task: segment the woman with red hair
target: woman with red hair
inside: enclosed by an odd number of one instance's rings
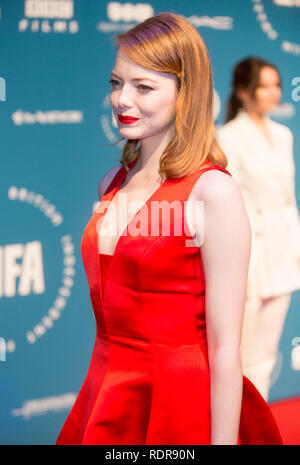
[[[250,381],[243,376],[240,355],[240,343],[251,241],[250,226],[239,187],[226,168],[227,160],[215,139],[213,116],[213,95],[211,65],[206,47],[197,30],[179,15],[163,13],[148,19],[117,38],[118,49],[110,81],[112,86],[110,100],[122,139],[126,139],[119,165],[112,168],[99,182],[99,205],[87,226],[82,237],[81,249],[97,325],[96,341],[87,375],[74,405],[55,444],[151,445],[212,444],[281,444],[282,440],[268,406]]]

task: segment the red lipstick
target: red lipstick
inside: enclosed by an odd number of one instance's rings
[[[130,116],[122,115],[118,115],[118,118],[121,123],[126,124],[131,124],[138,120],[139,118],[132,117]]]

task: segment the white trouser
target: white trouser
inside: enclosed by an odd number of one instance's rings
[[[265,298],[261,298],[255,292],[247,298],[245,305],[245,310],[241,341],[243,373],[255,386],[267,402],[270,388],[270,380],[271,374],[276,362],[279,344],[284,324],[291,298],[291,293],[273,297]]]

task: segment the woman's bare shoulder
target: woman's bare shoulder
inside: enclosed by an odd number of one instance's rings
[[[98,186],[98,197],[100,201],[106,190],[110,184],[114,177],[121,167],[121,165],[119,164],[114,166],[100,179]]]
[[[210,169],[212,170],[205,171],[199,178],[196,183],[195,187],[194,194],[196,198],[204,200],[227,201],[232,197],[241,198],[241,193],[240,188],[238,184],[233,177],[221,170],[217,169]]]

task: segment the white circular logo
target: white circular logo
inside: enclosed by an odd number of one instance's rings
[[[256,18],[262,30],[270,40],[277,41],[284,52],[296,55],[300,55],[300,45],[298,42],[299,20],[299,15],[292,13],[299,13],[295,10],[300,7],[300,0],[252,0],[253,4],[253,9],[256,15]]]
[[[74,283],[75,267],[74,247],[71,235],[60,233],[63,220],[63,215],[42,195],[22,187],[10,186],[8,190],[8,199],[12,203],[9,211],[14,220],[15,229],[12,229],[10,220],[3,222],[2,229],[3,235],[6,239],[0,246],[0,297],[2,304],[1,337],[6,341],[6,353],[14,353],[18,346],[25,342],[33,344],[53,327],[55,321],[59,319],[66,306]],[[47,243],[42,239],[46,235]],[[8,227],[7,232],[4,225]]]

